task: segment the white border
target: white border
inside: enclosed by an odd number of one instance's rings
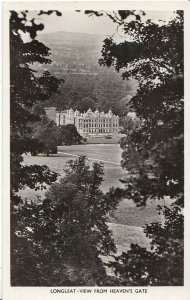
[[[190,143],[188,140],[190,129],[189,115],[190,111],[190,68],[189,64],[190,56],[190,3],[185,1],[163,1],[158,2],[152,1],[127,1],[123,2],[119,1],[115,2],[106,1],[88,2],[90,1],[76,2],[42,2],[20,2],[4,3],[3,8],[3,92],[4,96],[3,105],[3,185],[4,189],[3,194],[3,238],[4,242],[3,247],[3,300],[41,300],[43,296],[45,300],[54,299],[78,299],[82,300],[91,299],[124,299],[128,298],[133,299],[140,299],[145,297],[147,300],[151,299],[165,299],[169,300],[186,299],[190,298],[190,254],[188,253],[190,241],[190,219],[189,215],[190,209],[190,191],[189,187],[190,169]],[[185,149],[186,153],[185,158],[185,283],[184,287],[147,287],[148,294],[135,294],[136,286],[133,290],[134,294],[99,294],[95,293],[89,294],[50,294],[50,287],[11,287],[10,284],[10,224],[10,191],[9,187],[10,169],[10,162],[9,155],[10,151],[9,138],[10,134],[9,121],[10,117],[9,106],[9,25],[8,9],[13,9],[17,10],[24,9],[43,9],[69,10],[82,9],[104,9],[110,10],[114,9],[153,10],[172,10],[183,9],[185,12]]]

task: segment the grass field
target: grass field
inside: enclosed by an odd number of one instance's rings
[[[120,148],[118,144],[98,144],[96,145],[88,144],[86,145],[82,145],[62,146],[58,147],[58,154],[49,157],[41,155],[35,157],[28,155],[24,156],[24,163],[28,165],[33,164],[48,165],[51,170],[60,174],[60,176],[64,176],[64,172],[63,169],[66,162],[71,159],[75,159],[80,155],[86,155],[91,165],[94,161],[102,161],[104,165],[104,181],[101,187],[104,192],[109,190],[111,186],[117,187],[118,186],[123,186],[119,181],[122,177],[126,176],[127,172],[121,168],[120,163],[122,150]],[[112,229],[114,238],[119,252],[129,249],[130,243],[138,243],[146,247],[149,243],[143,232],[142,226],[148,223],[156,221],[162,221],[162,218],[158,214],[156,209],[158,204],[165,204],[165,201],[148,201],[147,206],[138,208],[134,204],[131,200],[124,199],[119,205],[115,213],[114,217],[110,217],[109,227]],[[31,199],[35,199],[37,195],[44,196],[45,191],[35,192],[27,188],[26,190],[19,192],[23,196]]]
[[[58,146],[58,154],[48,157],[44,155],[35,156],[28,155],[24,156],[24,163],[28,165],[33,164],[48,165],[51,170],[56,172],[62,176],[64,175],[63,169],[67,161],[73,159],[75,160],[79,155],[85,155],[89,159],[89,163],[91,164],[96,161],[100,161],[103,162],[104,168],[104,181],[101,187],[103,191],[108,191],[111,186],[122,186],[119,180],[126,175],[126,171],[123,170],[120,165],[121,155],[121,148],[116,144],[100,144],[96,145],[89,144],[85,145],[60,146]],[[27,191],[27,197],[29,192]]]
[[[92,144],[118,144],[119,141],[122,136],[121,134],[119,135],[112,135],[106,138],[106,137],[98,135],[99,136],[93,136],[95,135],[89,136],[88,135],[87,142],[87,143]]]

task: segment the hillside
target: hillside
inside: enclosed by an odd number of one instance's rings
[[[77,32],[79,33],[73,32],[57,31],[59,32],[49,33],[45,33],[47,34],[42,33],[38,35],[40,41],[45,42],[52,45],[54,44],[59,45],[57,44],[74,45],[72,44],[79,45],[79,46],[83,44],[84,45],[92,46],[93,45],[97,47],[99,45],[100,47],[101,42],[105,39],[106,35],[94,34],[83,33]]]
[[[61,94],[53,96],[46,104],[46,106],[55,106],[59,109],[64,109],[68,107],[79,108],[79,103],[83,98],[87,97],[91,99],[89,106],[90,108],[94,109],[95,107],[101,110],[107,110],[110,108],[116,113],[120,115],[120,110],[123,111],[119,102],[128,95],[134,95],[137,88],[137,83],[133,81],[123,81],[120,75],[112,68],[100,67],[98,61],[101,56],[102,43],[106,36],[97,34],[75,33],[64,32],[60,31],[55,33],[41,34],[37,38],[51,49],[51,56],[52,64],[43,66],[41,65],[36,65],[35,67],[40,74],[47,68],[54,76],[65,79],[65,82],[60,89]]]
[[[53,62],[53,68],[58,72],[80,72],[82,73],[91,71],[92,72],[97,71],[98,64],[98,60],[100,56],[101,52],[102,42],[105,38],[105,36],[92,34],[79,33],[59,32],[54,33],[44,34],[39,35],[39,40],[45,44],[50,48],[52,53],[51,58]]]

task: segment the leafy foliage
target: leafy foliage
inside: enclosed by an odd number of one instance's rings
[[[115,209],[117,205],[117,200],[110,201],[110,198],[103,194],[100,188],[103,178],[103,166],[98,163],[94,163],[92,168],[88,165],[85,157],[81,156],[75,161],[69,161],[65,170],[66,174],[59,182],[52,185],[42,203],[26,203],[21,206],[16,214],[13,215],[13,227],[16,223],[17,230],[14,235],[13,242],[18,244],[19,250],[13,257],[13,266],[12,285],[19,285],[59,286],[66,285],[105,285],[107,278],[104,267],[99,255],[107,255],[115,251],[115,245],[110,232],[106,223],[108,219],[107,213]]]
[[[38,102],[39,103],[34,104],[32,108],[32,113],[38,117],[39,117],[39,120],[41,116],[45,116],[46,114],[46,112],[42,103]]]
[[[125,101],[118,103],[129,94],[134,95],[137,88],[137,83],[131,80],[129,83],[121,80],[117,73],[113,72],[100,72],[97,76],[90,74],[77,75],[73,74],[68,74],[64,75],[65,83],[60,88],[61,93],[52,96],[46,103],[47,106],[55,106],[59,110],[64,110],[70,108],[77,109],[82,112],[88,110],[89,107],[93,110],[98,109],[101,111],[107,111],[110,109],[116,114],[120,116],[124,115],[124,112],[129,111],[127,107]],[[86,100],[90,98],[92,100]]]
[[[154,223],[147,225],[144,231],[152,240],[152,252],[135,245],[131,245],[131,250],[116,258],[116,262],[110,263],[118,277],[121,284],[134,285],[183,285],[183,214],[181,210],[183,206],[184,180],[184,159],[183,150],[184,146],[183,133],[184,129],[183,120],[183,99],[184,95],[183,64],[183,12],[178,10],[174,19],[167,23],[157,24],[149,20],[144,23],[139,20],[121,23],[124,31],[130,38],[126,41],[118,44],[111,38],[105,40],[102,52],[102,58],[99,63],[106,66],[115,66],[116,70],[122,72],[122,77],[128,79],[133,77],[139,81],[139,87],[135,96],[131,99],[130,104],[140,121],[137,127],[132,127],[128,121],[124,126],[124,131],[128,134],[121,140],[122,154],[122,166],[128,170],[131,176],[125,180],[126,190],[115,189],[115,196],[132,198],[138,206],[145,205],[148,198],[159,199],[167,196],[173,200],[172,208],[165,207],[162,212],[165,217],[165,224]]]
[[[50,154],[55,154],[57,153],[58,137],[58,130],[56,125],[54,121],[49,120],[47,117],[43,117],[42,121],[38,123],[34,124],[33,133],[33,138],[38,140],[40,143],[41,144],[40,153],[45,153],[48,157],[49,155]]]
[[[144,197],[141,197],[143,190],[139,193],[139,201],[145,201],[150,197],[162,197],[168,194],[171,198],[179,196],[183,189],[183,18],[180,11],[175,19],[164,25],[155,24],[150,21],[146,23],[136,22],[133,21],[125,24],[124,28],[127,33],[133,37],[133,41],[117,44],[110,40],[106,40],[102,53],[103,58],[100,62],[108,66],[110,62],[118,69],[122,71],[123,76],[127,78],[133,76],[140,81],[140,85],[136,95],[131,99],[130,103],[137,115],[142,121],[140,128],[130,134],[122,144],[123,150],[123,159],[122,166],[133,173],[137,173],[139,177],[132,180],[142,186],[146,182],[150,185],[149,189],[144,190]],[[135,154],[139,158],[137,162],[129,158]],[[130,193],[138,192],[135,187]],[[130,160],[135,164],[129,165]],[[123,71],[124,66],[127,71]],[[142,179],[143,184],[140,183]]]
[[[39,146],[37,150],[31,155],[36,155],[39,153],[43,153],[47,155],[48,156],[51,154],[56,154],[57,152],[57,146],[60,145],[64,145],[81,144],[83,139],[82,138],[82,137],[78,132],[75,126],[72,124],[63,125],[57,126],[54,121],[53,121],[49,119],[45,116],[43,116],[41,121],[37,122],[32,125],[32,134],[33,140],[37,141]]]
[[[26,216],[21,214],[22,201],[21,197],[16,193],[20,190],[29,187],[35,190],[46,188],[46,185],[56,181],[57,177],[56,173],[50,171],[47,166],[32,165],[28,166],[23,164],[23,154],[29,153],[36,155],[41,148],[41,145],[38,140],[32,137],[32,128],[28,125],[40,120],[38,116],[32,112],[32,108],[37,102],[46,100],[56,92],[62,81],[51,76],[49,72],[45,72],[42,77],[35,76],[35,72],[31,69],[31,65],[36,62],[47,64],[52,63],[48,58],[50,53],[50,49],[35,39],[38,30],[43,30],[43,25],[35,23],[33,18],[28,26],[27,11],[20,12],[12,11],[10,13],[10,108],[11,150],[10,158],[11,172],[11,251],[12,283],[18,280],[21,275],[24,268],[28,265],[33,270],[35,261],[31,261],[30,251],[32,251],[31,240],[28,240],[22,232],[27,230],[20,227]],[[31,41],[24,44],[22,37],[23,34],[29,34]],[[29,255],[25,259],[27,265],[23,264],[24,258],[22,257],[23,251]],[[27,276],[32,275],[30,271]],[[35,272],[33,279],[35,283]]]
[[[78,132],[76,128],[73,124],[68,124],[66,125],[61,125],[59,126],[57,132],[58,130],[58,141],[59,145],[69,145],[69,146],[73,144],[81,144],[81,143],[83,139],[81,135]]]
[[[131,17],[135,20],[137,21],[141,20],[141,16],[145,15],[145,12],[142,11],[128,10],[108,11],[101,11],[85,10],[85,14],[92,16],[94,15],[98,17],[103,16],[108,16],[113,22],[118,24],[119,26],[123,25],[128,18]]]
[[[17,203],[21,199],[13,193],[16,192],[27,185],[31,185],[31,173],[33,178],[32,185],[35,187],[39,186],[39,182],[49,183],[57,178],[46,166],[37,170],[35,166],[23,166],[22,163],[23,159],[21,154],[29,152],[34,154],[39,150],[40,146],[39,142],[35,139],[31,139],[31,129],[28,125],[29,122],[34,122],[38,120],[38,118],[32,111],[33,105],[38,101],[43,101],[48,99],[53,93],[57,91],[61,81],[51,76],[49,72],[45,72],[42,77],[35,77],[34,71],[30,67],[32,63],[37,62],[47,64],[51,62],[48,58],[50,51],[46,46],[34,39],[37,31],[43,29],[43,24],[36,25],[33,19],[31,22],[31,26],[27,25],[27,12],[18,13],[12,10],[10,17],[10,103],[11,101],[10,112],[11,140],[11,176],[12,198],[13,203]],[[25,34],[28,33],[31,38],[30,42],[24,43],[21,36],[21,32]],[[42,184],[40,188],[44,188]]]
[[[144,231],[151,240],[151,251],[143,248],[136,244],[131,244],[131,249],[125,253],[124,252],[119,257],[115,257],[115,262],[110,263],[107,265],[114,269],[114,271],[117,277],[117,285],[142,286],[179,286],[183,285],[183,265],[184,261],[183,244],[183,215],[178,207],[175,206],[171,208],[166,207],[162,208],[165,218],[165,223],[163,224],[156,222],[146,226]]]
[[[77,105],[77,109],[81,112],[84,112],[88,110],[89,108],[93,110],[93,112],[96,108],[96,103],[89,97],[85,97],[83,98],[79,101],[78,101]]]

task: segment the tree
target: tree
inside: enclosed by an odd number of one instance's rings
[[[29,256],[26,264],[23,264],[22,256],[26,257],[30,250],[30,242],[25,233],[26,229],[25,227],[19,230],[22,220],[25,216],[21,214],[23,201],[18,194],[19,190],[28,187],[36,190],[46,188],[47,185],[53,182],[57,179],[57,174],[50,171],[47,166],[32,165],[28,166],[24,164],[22,155],[25,153],[37,154],[41,146],[38,140],[33,138],[31,134],[32,128],[28,125],[39,120],[39,117],[35,116],[32,111],[32,107],[39,101],[45,101],[54,93],[58,90],[58,88],[62,81],[57,79],[46,71],[41,77],[35,74],[31,67],[33,63],[48,64],[52,62],[48,58],[50,51],[44,44],[35,39],[38,30],[43,30],[43,24],[36,24],[33,18],[28,26],[27,11],[17,12],[12,10],[10,13],[10,111],[11,151],[10,155],[11,173],[11,258],[12,284],[18,279],[27,263],[32,268],[30,257]],[[23,43],[22,34],[28,34],[30,38],[29,42]]]
[[[95,163],[90,167],[85,157],[81,156],[75,161],[68,161],[65,170],[66,175],[57,183],[53,184],[46,194],[44,201],[36,205],[28,202],[20,208],[19,213],[22,216],[17,223],[17,229],[24,242],[20,243],[20,250],[17,257],[20,263],[20,268],[15,268],[14,280],[13,281],[14,285],[64,286],[85,285],[105,285],[108,280],[102,260],[99,255],[107,255],[115,252],[115,245],[110,231],[107,224],[108,218],[108,214],[116,208],[118,202],[114,197],[112,202],[99,188],[103,180],[103,166],[99,163]],[[26,253],[25,246],[28,250]]]
[[[134,96],[137,88],[137,83],[133,80],[127,81],[121,80],[120,76],[113,70],[109,70],[101,68],[101,72],[99,72],[97,76],[90,74],[64,74],[65,82],[60,88],[61,94],[56,94],[46,101],[46,106],[56,106],[57,110],[63,110],[68,109],[71,107],[80,111],[88,110],[89,106],[93,110],[97,109],[101,111],[107,111],[110,109],[116,114],[120,116],[124,115],[123,110],[124,105],[117,104],[122,99],[129,93]],[[81,106],[81,100],[84,98],[91,98],[92,102],[84,106]],[[98,66],[98,60],[97,63]],[[126,106],[125,109],[126,112]]]
[[[121,121],[122,120],[124,116],[125,118],[130,111],[131,111],[130,102],[130,101],[132,97],[131,95],[128,95],[126,96],[119,101],[118,100],[117,106],[117,110],[119,114],[119,116],[121,117]]]
[[[35,124],[33,132],[33,137],[38,140],[41,144],[40,153],[45,153],[48,157],[49,155],[50,154],[55,154],[57,153],[58,137],[58,129],[54,121],[49,120],[48,118],[44,117],[42,121],[37,124]]]
[[[38,102],[37,104],[36,102],[32,108],[32,113],[36,116],[40,117],[41,116],[45,116],[46,114],[46,112],[44,108],[43,104]]]
[[[10,103],[11,101],[10,112],[11,140],[11,194],[12,203],[16,204],[21,201],[21,198],[16,195],[19,189],[23,188],[27,185],[30,187],[43,188],[43,183],[49,183],[56,179],[56,175],[45,166],[41,168],[38,166],[24,166],[22,163],[23,159],[22,154],[24,153],[31,152],[35,153],[40,146],[36,139],[32,139],[31,134],[31,128],[27,124],[35,122],[40,119],[32,113],[32,106],[38,101],[43,101],[49,98],[53,93],[57,91],[61,81],[52,76],[47,72],[44,73],[42,77],[35,76],[35,72],[31,69],[31,65],[36,62],[43,64],[52,63],[48,58],[51,50],[35,39],[37,31],[44,29],[42,24],[36,25],[33,19],[31,22],[32,24],[30,27],[27,23],[27,12],[18,13],[13,10],[10,15]],[[24,43],[21,36],[21,32],[30,34],[31,42]],[[33,179],[31,183],[31,173]]]
[[[62,144],[68,145],[77,144],[81,144],[82,138],[82,137],[78,132],[76,128],[73,124],[68,124],[66,125],[60,125],[58,128],[58,137],[59,145],[64,145]]]
[[[93,100],[89,97],[85,97],[83,98],[79,101],[78,102],[76,105],[76,108],[81,112],[85,112],[90,108],[93,112],[96,108],[96,104],[94,100]]]
[[[141,159],[141,165],[139,171],[139,182],[143,178],[149,181],[150,189],[146,190],[143,199],[139,198],[137,201],[146,200],[149,196],[160,197],[166,195],[172,198],[180,195],[183,190],[183,17],[180,11],[175,19],[170,22],[161,26],[148,21],[146,24],[139,22],[134,23],[134,21],[126,24],[125,31],[130,35],[134,36],[136,41],[121,43],[117,45],[111,40],[106,40],[103,50],[104,59],[100,62],[105,65],[111,60],[119,71],[125,66],[127,71],[121,74],[127,78],[133,76],[141,81],[137,94],[131,99],[131,103],[138,117],[142,120],[143,124],[139,130],[133,132],[132,142]],[[123,154],[123,167],[127,167],[125,155],[130,155],[126,149]],[[155,162],[154,166],[146,164],[148,159]],[[151,183],[156,187],[153,190]],[[134,52],[129,52],[132,47]],[[174,162],[178,157],[177,164]],[[118,54],[123,52],[123,56]],[[129,70],[132,63],[133,67]],[[170,152],[171,147],[173,153]],[[148,178],[144,178],[146,174]],[[151,177],[154,173],[154,178]]]
[[[184,255],[183,250],[183,216],[180,211],[179,207],[175,206],[171,208],[166,206],[162,208],[165,218],[165,224],[157,223],[157,222],[147,225],[144,231],[151,240],[151,251],[136,244],[131,244],[131,249],[125,253],[124,251],[120,256],[116,257],[114,262],[108,263],[109,267],[113,268],[117,278],[117,284],[123,286],[123,285],[136,286],[179,286],[183,285],[183,259]]]
[[[121,283],[133,285],[183,285],[183,215],[181,210],[183,206],[184,182],[184,160],[183,149],[184,145],[183,136],[183,99],[184,95],[183,64],[183,11],[176,12],[175,18],[167,23],[156,24],[150,21],[141,22],[140,16],[134,21],[126,22],[126,10],[123,17],[120,10],[114,19],[131,39],[117,44],[112,38],[105,39],[100,64],[107,66],[114,65],[117,71],[121,71],[123,79],[136,78],[139,82],[139,87],[135,96],[131,99],[130,103],[141,123],[135,131],[131,131],[121,142],[122,150],[122,166],[130,172],[131,177],[125,180],[126,189],[122,191],[118,189],[114,192],[120,196],[124,196],[134,200],[137,205],[145,205],[148,198],[159,199],[167,196],[174,201],[172,206],[163,208],[165,219],[165,224],[154,223],[149,225],[144,229],[146,233],[152,240],[152,251],[145,250],[136,245],[132,245],[131,250],[117,258],[115,263],[110,264],[114,269]],[[159,275],[156,270],[160,270]]]

